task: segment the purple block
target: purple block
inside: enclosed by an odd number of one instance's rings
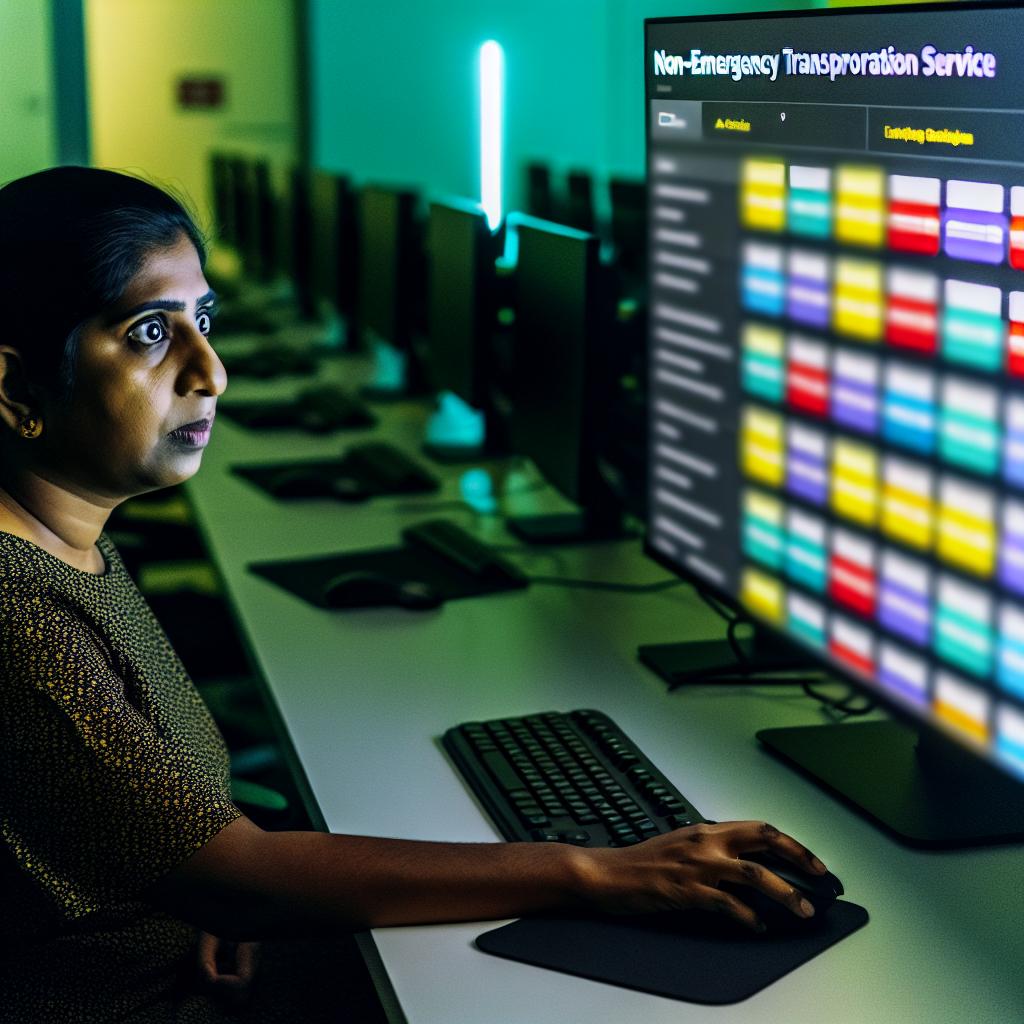
[[[926,698],[921,692],[897,674],[885,668],[879,670],[879,681],[887,688],[898,693],[905,698],[922,705],[925,703]]]
[[[791,455],[788,460],[786,486],[788,491],[816,505],[824,505],[827,501],[827,475],[824,464],[819,460],[799,455]]]
[[[828,291],[821,281],[815,279],[802,277],[790,277],[787,289],[787,316],[797,322],[819,328],[827,328],[829,323],[829,314]],[[821,302],[813,302],[812,295],[820,296]]]
[[[859,381],[836,377],[832,394],[832,418],[838,423],[864,433],[873,433],[877,432],[878,408],[877,388]]]
[[[930,615],[927,599],[918,592],[902,585],[893,580],[883,579],[880,590],[878,608],[878,620],[887,630],[923,647],[928,646],[930,630]],[[908,605],[918,609],[923,615],[923,619],[914,617],[905,610]]]
[[[1004,534],[999,553],[999,566],[998,573],[1000,582],[1009,590],[1024,596],[1024,537],[1018,535]]]
[[[990,264],[1000,264],[1005,260],[1008,225],[1008,219],[1002,214],[975,210],[948,208],[942,213],[943,247],[946,255],[955,258]],[[951,220],[969,229],[973,226],[979,235],[983,233],[985,228],[1000,228],[999,241],[977,238],[950,237],[949,226]]]

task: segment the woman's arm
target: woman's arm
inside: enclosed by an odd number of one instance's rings
[[[150,901],[214,934],[241,940],[382,926],[523,916],[546,911],[587,908],[618,912],[697,908],[721,911],[753,929],[760,924],[751,908],[716,887],[723,880],[756,887],[806,917],[799,894],[769,870],[738,858],[741,854],[769,850],[816,874],[826,869],[807,849],[764,822],[741,822],[693,826],[622,849],[587,849],[559,844],[509,843],[472,844],[438,843],[305,832],[264,832],[243,816],[228,825],[199,851],[149,889]]]

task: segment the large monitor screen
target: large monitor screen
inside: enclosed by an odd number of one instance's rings
[[[650,412],[649,552],[852,675],[880,696],[1024,776],[1024,50],[1024,8],[953,5],[748,17],[648,20],[645,44],[649,198]]]

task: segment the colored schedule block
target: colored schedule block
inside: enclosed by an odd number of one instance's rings
[[[1006,396],[1004,403],[1003,475],[1007,483],[1024,490],[1024,397],[1016,394]]]
[[[1024,777],[1024,712],[1010,704],[1003,702],[997,705],[996,714],[996,753],[1003,764],[1018,775]]]
[[[742,603],[751,611],[762,618],[776,625],[782,625],[785,617],[785,594],[783,585],[778,579],[751,567],[746,567],[742,573],[740,593]]]
[[[932,573],[927,564],[894,549],[883,549],[880,561],[880,577],[877,619],[885,630],[920,647],[926,647],[930,645],[932,616]]]
[[[965,378],[948,376],[942,382],[942,403],[939,428],[939,452],[942,459],[957,466],[988,476],[994,475],[998,469],[1000,457],[999,396],[996,388]]]
[[[834,356],[831,402],[831,418],[838,424],[866,434],[874,434],[878,428],[880,401],[879,392],[880,370],[879,360],[871,354],[843,349],[839,349]]]
[[[829,399],[828,364],[828,348],[826,344],[816,339],[797,334],[789,334],[787,342],[786,403],[792,408],[823,419],[827,415]]]
[[[927,368],[912,364],[889,362],[886,366],[884,376],[884,393],[882,413],[882,434],[888,442],[921,454],[929,454],[934,451],[937,425],[936,393],[937,387],[935,374]]]
[[[881,168],[858,166],[842,166],[837,169],[836,187],[835,237],[838,242],[864,246],[881,247],[885,237],[885,175]]]
[[[827,527],[823,520],[798,508],[790,507],[786,514],[785,575],[791,580],[816,593],[825,593],[828,567],[827,560]]]
[[[1024,379],[1024,292],[1010,291],[1008,298],[1008,305],[1009,323],[1007,335],[1007,347],[1006,370],[1010,376],[1019,379]]]
[[[987,264],[998,264],[1003,262],[1006,253],[1009,224],[1004,212],[1005,194],[1004,186],[998,184],[956,180],[946,182],[946,208],[942,216],[943,250],[947,256]]]
[[[819,253],[800,250],[791,250],[788,256],[786,294],[786,315],[796,322],[821,329],[827,328],[830,319],[829,264],[827,257]]]
[[[774,318],[783,316],[785,306],[784,252],[780,247],[762,243],[748,242],[743,245],[741,273],[741,299],[743,307],[750,311]]]
[[[833,311],[833,328],[837,333],[872,342],[878,341],[882,336],[883,308],[882,266],[875,262],[839,256],[835,264]]]
[[[989,737],[989,723],[992,701],[987,692],[981,687],[947,671],[940,670],[936,674],[933,705],[934,712],[940,720],[963,736],[979,743],[986,743]]]
[[[1024,269],[1024,187],[1014,186],[1011,190],[1011,216],[1009,240],[1009,264],[1016,269]]]
[[[878,492],[878,454],[874,448],[838,437],[833,443],[832,456],[832,476],[830,494],[831,507],[838,515],[865,526],[873,526],[877,518],[879,501]]]
[[[760,491],[746,490],[743,497],[742,532],[744,554],[750,559],[772,569],[781,569],[783,562],[784,534],[783,506],[777,499]]]
[[[926,465],[893,456],[886,456],[883,463],[881,529],[889,537],[918,550],[925,551],[931,547],[934,531],[933,472]]]
[[[893,266],[886,273],[885,338],[890,345],[928,354],[936,353],[938,345],[939,310],[939,279],[933,274]]]
[[[1003,501],[1001,513],[1001,534],[999,548],[999,564],[998,575],[1000,583],[1008,590],[1018,595],[1024,595],[1024,504],[1013,499]]]
[[[845,668],[869,677],[874,675],[874,635],[870,629],[839,614],[833,614],[831,618],[830,626],[829,651]]]
[[[782,232],[785,226],[786,206],[785,202],[786,184],[786,168],[783,162],[748,159],[743,162],[741,174],[741,221],[744,226],[759,230]]]
[[[935,256],[940,247],[940,225],[941,181],[935,178],[889,175],[889,195],[887,245],[890,250]]]
[[[787,430],[787,450],[785,487],[788,492],[816,505],[824,505],[828,497],[828,438],[823,432],[799,423],[790,423]]]
[[[780,403],[784,395],[785,366],[784,361],[784,339],[782,330],[753,323],[745,323],[741,332],[741,377],[742,387],[745,392],[774,403]]]
[[[832,543],[829,562],[829,595],[835,603],[869,618],[874,615],[876,600],[875,545],[864,536],[841,528],[834,528],[832,535]]]
[[[986,677],[992,671],[995,649],[992,598],[986,590],[970,585],[950,576],[940,575],[938,581],[934,632],[935,652],[941,659],[960,669],[980,677]]]
[[[783,421],[779,415],[754,406],[746,406],[743,411],[741,436],[742,464],[745,474],[752,479],[776,487],[782,486],[784,470],[784,448]]]
[[[832,218],[830,189],[831,183],[831,172],[829,168],[792,165],[789,169],[788,217],[790,233],[821,239],[829,238]]]
[[[797,591],[789,591],[787,598],[787,628],[790,633],[815,647],[824,648],[827,640],[826,628],[827,624],[826,612],[822,605]]]
[[[999,632],[997,662],[997,680],[1001,689],[1024,700],[1024,610],[1020,606],[1004,602],[999,609]]]
[[[1004,330],[1002,318],[1002,293],[999,288],[956,280],[946,280],[945,285],[945,307],[942,317],[942,354],[947,360],[969,366],[979,370],[996,371],[1001,367]]]
[[[924,705],[928,702],[929,668],[927,660],[890,641],[886,640],[880,643],[878,658],[878,679],[882,686],[898,697],[918,705]]]
[[[942,476],[939,487],[939,508],[937,526],[937,554],[947,564],[979,577],[991,577],[995,567],[996,546],[995,501],[993,491],[953,476]]]

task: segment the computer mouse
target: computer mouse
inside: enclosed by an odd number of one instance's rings
[[[350,502],[358,502],[365,501],[372,496],[364,481],[357,478],[343,475],[332,478],[329,485],[332,496],[341,501]]]
[[[322,471],[304,467],[290,467],[280,471],[269,479],[265,486],[273,496],[283,498],[325,496],[329,491],[330,483],[324,477]]]
[[[331,412],[313,407],[302,410],[298,415],[297,422],[302,429],[311,432],[326,432],[334,428],[336,418]]]
[[[720,887],[735,895],[754,910],[765,924],[769,932],[797,931],[820,926],[828,910],[840,895],[844,895],[844,887],[838,878],[830,872],[820,875],[806,872],[791,862],[768,852],[748,854],[743,858],[762,865],[793,887],[816,908],[812,918],[803,918],[793,913],[789,908],[757,889],[747,886],[724,884]]]
[[[412,610],[427,610],[438,607],[442,600],[434,588],[419,581],[399,581],[372,571],[356,570],[339,574],[326,582],[321,591],[322,604],[330,608],[352,608],[393,605]]]

